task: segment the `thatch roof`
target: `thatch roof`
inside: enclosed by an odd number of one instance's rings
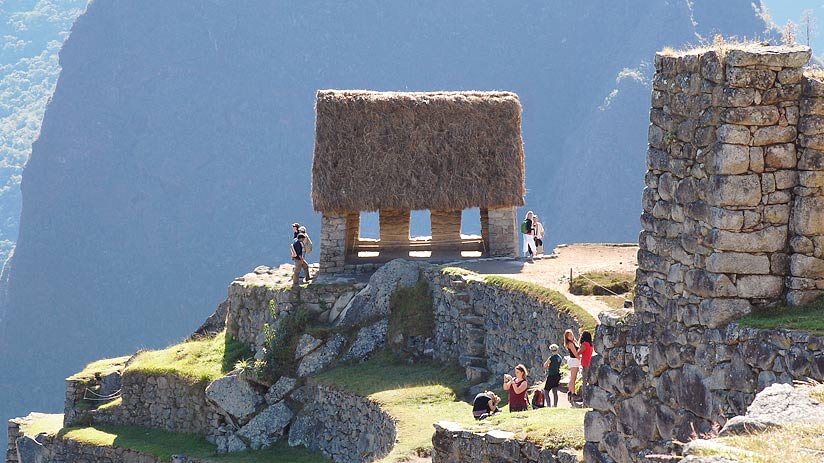
[[[315,147],[312,174],[312,198],[316,211],[372,211],[389,208],[407,210],[439,209],[443,210],[524,205],[524,158],[521,134],[521,106],[517,95],[509,92],[462,92],[416,93],[322,90],[317,93]]]

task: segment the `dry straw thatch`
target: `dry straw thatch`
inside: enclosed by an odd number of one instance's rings
[[[312,172],[312,196],[314,209],[321,212],[368,211],[383,209],[418,210],[428,209],[451,210],[479,207],[523,206],[524,187],[524,158],[521,133],[521,106],[517,95],[509,92],[460,92],[414,93],[323,90],[317,93],[315,147]]]

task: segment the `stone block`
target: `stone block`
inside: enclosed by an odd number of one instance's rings
[[[767,106],[755,106],[739,108],[730,108],[724,109],[721,113],[721,120],[726,123],[742,125],[763,126],[768,126],[775,125],[779,119],[779,112],[776,106],[769,105]]]
[[[685,288],[691,293],[703,297],[734,297],[737,295],[736,288],[727,275],[723,274],[711,273],[700,269],[694,269],[687,271],[684,277]]]
[[[801,146],[805,148],[809,148],[817,150],[824,150],[824,134],[808,135],[804,134],[800,134],[798,138],[798,142]]]
[[[742,68],[732,66],[728,66],[726,72],[727,81],[730,86],[734,87],[755,88],[761,90],[765,90],[773,86],[777,77],[775,72],[770,70]]]
[[[767,275],[747,275],[745,276],[739,276],[735,285],[738,292],[738,297],[745,298],[761,298],[774,299],[780,297],[783,291],[783,279],[781,276]]]
[[[732,144],[749,145],[751,138],[751,133],[746,127],[732,124],[723,124],[718,129],[718,138],[720,142]]]
[[[741,145],[722,143],[718,143],[710,148],[706,162],[708,173],[713,174],[731,175],[747,173],[750,162],[749,149],[746,145]]]
[[[730,252],[715,252],[708,257],[706,261],[706,269],[711,272],[756,275],[766,275],[770,273],[770,263],[769,258],[765,255],[756,255],[744,253]]]
[[[799,171],[799,185],[809,188],[820,188],[824,187],[824,171]]]
[[[787,240],[787,227],[783,226],[775,226],[752,232],[742,232],[740,233],[723,230],[713,230],[710,235],[709,239],[712,247],[718,250],[725,251],[733,251],[749,253],[753,253],[774,252],[783,250]]]
[[[798,84],[802,81],[803,71],[801,68],[787,68],[783,69],[777,73],[777,80],[780,84],[785,85],[791,85]]]
[[[250,448],[255,450],[268,447],[280,440],[291,421],[294,414],[285,401],[281,401],[270,406],[256,416],[236,433],[250,442]]]
[[[755,206],[759,204],[761,200],[761,188],[759,176],[754,174],[748,175],[713,175],[709,177],[709,185],[710,191],[708,195],[708,203],[715,206]]]
[[[255,389],[251,384],[246,381],[241,379],[238,375],[227,375],[214,381],[208,385],[205,391],[207,399],[223,412],[242,422],[244,422],[254,414],[258,405],[263,403],[264,399]]]
[[[824,295],[824,291],[818,290],[791,290],[787,292],[785,299],[789,305],[795,306],[807,304]]]
[[[722,208],[713,207],[709,209],[708,222],[712,227],[725,230],[740,231],[743,226],[744,220],[742,211],[735,211]]]
[[[824,278],[824,259],[808,256],[801,254],[794,254],[790,256],[790,274],[796,277],[813,278],[813,279]]]
[[[810,148],[802,150],[798,163],[798,169],[805,170],[824,170],[824,153]]]
[[[795,45],[791,46],[773,46],[760,48],[756,47],[745,49],[736,49],[728,50],[725,55],[725,61],[728,66],[739,67],[758,65],[788,68],[800,68],[809,61],[811,54],[810,48],[802,45]]]
[[[790,211],[790,206],[787,204],[780,204],[776,205],[769,205],[764,207],[763,220],[768,223],[777,225],[789,223]]]
[[[800,103],[799,111],[801,116],[804,117],[815,115],[824,115],[824,98],[801,98]]]
[[[777,190],[787,190],[792,188],[798,185],[798,172],[794,170],[779,170],[774,173],[775,182]]]
[[[713,103],[715,106],[728,107],[744,107],[752,105],[755,97],[755,88],[739,88],[728,86],[719,86],[714,89],[713,94]]]
[[[804,117],[800,119],[799,124],[799,130],[802,134],[809,135],[815,135],[824,133],[824,116],[820,115],[810,115]]]
[[[783,86],[771,88],[765,91],[764,92],[762,97],[761,104],[773,104],[787,102],[797,102],[801,96],[801,85],[781,85]]]
[[[745,315],[750,313],[752,307],[750,302],[745,299],[706,299],[700,302],[699,311],[699,318],[702,324],[710,328],[718,328],[726,326],[729,323]]]
[[[718,54],[716,51],[708,51],[708,52],[701,54],[699,60],[700,71],[703,78],[715,83],[721,83],[724,79],[724,67]]]
[[[784,127],[778,126],[769,126],[758,128],[753,135],[752,142],[752,146],[761,146],[782,143],[786,143],[793,142],[797,135],[795,127],[789,126]]]
[[[788,169],[795,168],[796,164],[796,151],[795,144],[791,143],[768,146],[766,149],[765,158],[765,167],[773,169]]]
[[[790,226],[794,233],[810,236],[815,235],[824,235],[824,197],[796,197],[793,203],[793,208]]]

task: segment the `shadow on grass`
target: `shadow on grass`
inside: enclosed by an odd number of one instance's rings
[[[240,360],[252,358],[253,354],[250,347],[238,340],[234,338],[227,333],[225,337],[224,348],[224,353],[221,366],[221,370],[223,373],[227,373],[235,369],[235,364]]]

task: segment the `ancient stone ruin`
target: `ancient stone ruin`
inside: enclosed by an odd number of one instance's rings
[[[696,50],[677,55],[656,54],[643,207],[635,312],[624,315],[602,314],[595,347],[602,355],[593,360],[589,401],[594,410],[587,415],[587,461],[639,461],[648,452],[669,453],[677,441],[685,442],[745,411],[757,391],[775,382],[786,383],[807,377],[822,379],[824,357],[819,338],[784,330],[742,329],[733,321],[753,310],[784,303],[794,305],[812,300],[824,291],[824,97],[824,83],[804,75],[802,68],[810,58],[810,48],[750,45]]]
[[[463,251],[478,251],[485,256],[517,256],[517,221],[515,208],[524,204],[524,158],[520,126],[521,105],[516,94],[503,92],[408,93],[328,90],[318,92],[316,108],[316,137],[312,173],[312,199],[315,210],[322,213],[320,271],[324,273],[341,272],[363,262],[384,262],[399,257],[410,258],[410,251],[431,252],[431,256],[460,257]],[[410,214],[411,210],[430,210],[431,239],[410,240]],[[461,236],[461,216],[463,209],[480,208],[481,238],[472,239]],[[360,237],[360,211],[379,211],[380,240],[368,240]]]

